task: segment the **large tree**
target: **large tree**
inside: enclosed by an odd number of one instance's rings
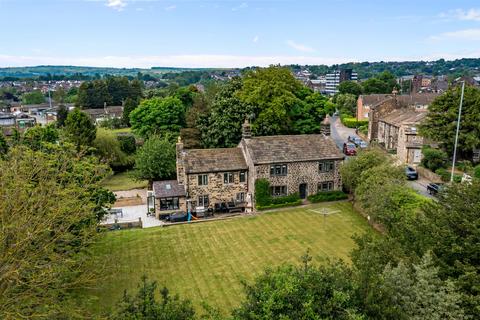
[[[215,96],[212,105],[208,111],[200,115],[198,121],[195,121],[201,132],[203,142],[206,147],[232,147],[238,144],[242,135],[242,125],[246,118],[249,118],[252,112],[252,108],[237,97],[237,91],[242,88],[242,83],[240,79],[236,78],[223,85],[220,90]]]
[[[76,108],[71,112],[69,112],[67,118],[65,122],[65,126],[64,130],[69,140],[73,142],[76,146],[78,151],[82,146],[92,146],[94,140],[96,136],[96,128],[88,115]]]
[[[355,95],[353,94],[345,93],[347,94],[338,94],[335,98],[336,105],[340,113],[340,114],[348,116],[354,116],[356,112],[357,103],[357,99]]]
[[[367,80],[362,83],[364,93],[367,94],[382,94],[380,93],[387,94],[391,93],[395,89],[399,90],[399,85],[398,85],[394,75],[388,72],[389,71],[385,71]]]
[[[342,81],[338,87],[338,89],[340,94],[352,94],[356,97],[357,97],[363,93],[363,87],[358,83],[354,81]]]
[[[45,102],[45,97],[41,91],[37,90],[27,93],[25,93],[22,97],[22,102],[27,105],[34,104],[40,104]]]
[[[56,319],[89,318],[90,316],[82,309],[75,296],[78,291],[97,284],[101,273],[98,265],[93,265],[94,259],[88,249],[97,238],[97,223],[102,209],[114,200],[111,193],[106,192],[99,185],[100,180],[108,173],[108,169],[99,163],[96,158],[79,156],[74,149],[62,146],[52,145],[50,151],[34,151],[24,146],[13,148],[5,159],[0,161],[0,233],[0,319]]]
[[[171,142],[171,138],[167,135],[163,137],[153,135],[149,139],[145,141],[144,145],[138,150],[135,158],[135,162],[133,174],[137,179],[144,180],[150,180],[148,181],[171,179],[175,177],[176,171],[176,157],[175,144]]]
[[[301,83],[295,79],[288,68],[272,66],[268,68],[260,68],[249,71],[244,75],[242,88],[239,92],[240,99],[246,104],[252,106],[255,117],[252,127],[254,135],[272,135],[285,134],[289,133],[291,126],[291,120],[288,112],[302,102],[298,96],[302,88]]]
[[[455,135],[460,102],[461,88],[456,86],[435,99],[429,107],[428,113],[425,120],[422,124],[421,129],[422,134],[436,141],[440,142],[445,151],[451,155],[453,154]],[[467,158],[471,157],[473,149],[480,148],[480,89],[470,86],[466,86],[464,96],[458,141],[458,151],[461,156]]]
[[[143,100],[137,108],[130,113],[130,123],[133,130],[142,137],[147,137],[153,134],[174,133],[178,133],[181,128],[185,126],[185,107],[179,99],[175,97],[167,97],[165,98],[154,98]]]

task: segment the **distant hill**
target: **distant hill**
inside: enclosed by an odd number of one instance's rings
[[[214,69],[195,68],[153,67],[149,69],[137,68],[120,68],[98,67],[63,66],[55,66],[43,65],[41,66],[17,67],[12,67],[0,68],[0,77],[32,78],[51,75],[60,75],[69,76],[79,74],[90,76],[110,74],[110,75],[131,76],[137,76],[138,72],[145,74],[155,75],[174,72],[193,71],[203,71],[212,70]]]
[[[396,76],[400,76],[417,74],[436,75],[446,75],[454,77],[466,75],[472,76],[480,73],[480,58],[464,58],[450,61],[442,59],[434,61],[372,62],[348,63],[328,66],[326,65],[288,65],[293,71],[297,71],[307,68],[316,76],[323,75],[334,70],[351,68],[357,72],[360,79],[366,79],[384,71],[388,71],[392,73]],[[8,77],[19,78],[33,78],[49,76],[71,76],[80,74],[89,77],[102,76],[107,74],[112,75],[135,77],[139,73],[151,75],[158,78],[163,78],[163,74],[174,73],[201,73],[218,72],[230,70],[238,70],[238,68],[225,69],[213,68],[178,68],[170,67],[134,68],[81,67],[77,66],[32,66],[30,67],[14,67],[0,68],[0,78]]]

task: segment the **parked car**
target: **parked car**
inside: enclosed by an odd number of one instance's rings
[[[363,141],[361,141],[358,146],[359,148],[363,149],[368,147],[368,146],[367,142]]]
[[[427,185],[427,192],[432,195],[436,195],[440,192],[441,192],[443,188],[443,184],[435,183],[431,183]]]
[[[354,144],[350,142],[346,142],[348,143],[344,143],[343,148],[343,153],[348,156],[355,156],[356,154],[356,149],[355,144]]]
[[[188,213],[184,212],[177,212],[170,214],[166,219],[166,221],[175,222],[189,221],[188,220]]]
[[[417,180],[418,178],[418,172],[412,167],[409,166],[405,167],[405,174],[408,180]]]

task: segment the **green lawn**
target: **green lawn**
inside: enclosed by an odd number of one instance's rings
[[[158,228],[109,232],[103,238],[96,248],[97,260],[107,264],[107,274],[111,275],[94,294],[99,298],[94,307],[103,310],[110,308],[121,296],[124,289],[135,290],[142,273],[168,287],[173,292],[192,300],[197,307],[204,301],[226,312],[237,306],[243,297],[241,279],[251,280],[268,266],[276,266],[284,262],[299,263],[299,258],[308,248],[315,261],[320,263],[329,258],[339,258],[349,261],[348,255],[354,246],[352,235],[373,231],[361,216],[353,211],[350,202],[339,202],[327,204],[316,204],[306,208],[297,208],[222,221]],[[322,214],[308,211],[325,207],[331,210],[341,210],[324,218]]]
[[[146,188],[148,184],[148,181],[138,181],[134,180],[129,176],[127,172],[121,172],[123,173],[118,173],[111,176],[105,179],[102,183],[103,186],[111,191],[119,191],[124,190],[139,189]]]

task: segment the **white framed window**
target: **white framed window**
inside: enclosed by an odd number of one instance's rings
[[[288,173],[288,168],[287,164],[276,164],[270,166],[270,175],[273,176],[286,176]]]
[[[228,173],[224,173],[224,184],[233,184],[234,182],[234,174],[230,172],[226,172]]]
[[[198,197],[198,206],[208,207],[209,205],[209,196],[207,195],[202,195]]]
[[[319,172],[323,173],[324,172],[329,172],[334,171],[334,167],[335,167],[334,161],[323,161],[319,162]]]
[[[206,174],[202,174],[198,175],[198,185],[200,186],[204,186],[208,185],[208,175]]]
[[[287,186],[271,186],[270,189],[271,196],[275,197],[280,196],[286,196],[287,194]]]
[[[318,192],[321,192],[332,191],[334,186],[334,182],[332,181],[323,181],[325,182],[320,182],[318,185]]]

